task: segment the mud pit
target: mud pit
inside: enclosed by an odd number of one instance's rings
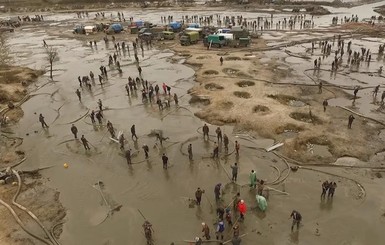
[[[87,75],[90,70],[97,72],[100,65],[107,65],[108,55],[114,52],[112,42],[108,48],[99,36],[73,39],[72,34],[66,32],[76,21],[71,14],[58,14],[50,17],[65,26],[60,29],[31,27],[11,37],[17,64],[37,68],[47,66],[41,44],[42,38],[59,49],[60,60],[54,64],[54,83],[47,84],[23,105],[24,115],[21,121],[8,129],[24,139],[21,147],[28,159],[19,169],[31,169],[54,165],[41,174],[50,181],[43,184],[60,191],[60,201],[67,210],[66,221],[59,241],[64,244],[146,244],[141,232],[143,220],[137,209],[141,210],[154,226],[155,244],[180,244],[201,234],[200,222],[206,222],[215,231],[215,205],[213,193],[213,186],[220,182],[224,184],[224,195],[218,205],[227,206],[236,192],[240,191],[249,208],[244,222],[240,224],[242,233],[249,233],[243,239],[243,244],[370,244],[385,240],[382,230],[384,178],[374,178],[370,167],[381,167],[384,159],[382,140],[377,135],[384,126],[356,115],[352,131],[346,128],[349,112],[336,106],[348,106],[337,102],[330,103],[324,114],[322,106],[323,99],[345,98],[347,93],[352,93],[348,80],[336,80],[320,71],[320,79],[327,80],[328,84],[349,85],[344,89],[325,85],[323,93],[319,94],[312,78],[316,80],[317,76],[303,70],[313,68],[312,59],[321,54],[317,48],[311,60],[305,59],[300,64],[279,64],[288,56],[282,48],[258,52],[281,44],[267,38],[254,41],[252,50],[231,49],[231,57],[244,57],[245,52],[252,53],[247,60],[226,60],[220,67],[217,53],[224,50],[208,50],[200,44],[180,48],[176,42],[169,45],[179,56],[171,60],[174,55],[170,50],[154,48],[144,50],[144,57],[139,57],[144,79],[155,84],[167,83],[179,97],[179,108],[172,103],[170,108],[160,112],[156,104],[142,103],[139,93],[127,97],[123,89],[128,77],[138,76],[132,55],[119,57],[123,70],[121,77],[114,67],[108,68],[109,78],[104,86],[93,85],[92,92],[82,88],[82,104],[73,92],[78,88],[77,76]],[[256,169],[258,177],[266,180],[273,189],[290,193],[286,195],[271,190],[268,209],[264,214],[255,208],[255,191],[247,188],[250,169]],[[105,125],[109,119],[117,130],[123,130],[127,140],[126,147],[132,148],[132,167],[128,167],[117,144],[111,142]],[[379,106],[371,104],[370,89],[360,91],[354,110],[382,121],[381,115],[371,112]],[[219,161],[210,158],[216,137],[214,131],[219,124],[231,141],[228,155],[221,150]],[[96,109],[99,97],[107,109],[102,126],[91,124],[87,112]],[[324,180],[336,181],[338,185],[334,199],[319,200],[320,186]],[[264,150],[280,140],[285,144],[274,151],[294,160],[288,160],[290,166],[300,163],[307,165],[292,173],[281,158]],[[74,141],[69,129],[72,121],[91,143],[91,150],[86,153],[80,142]],[[292,209],[300,210],[304,220],[299,232],[290,233],[291,222],[287,219]],[[315,34],[294,30],[292,34],[281,31],[282,40],[295,41],[314,38]],[[206,190],[201,207],[188,208],[198,186]],[[306,119],[308,108],[323,124],[315,124],[293,119],[290,115],[297,113]],[[306,102],[306,106],[295,107],[290,104],[291,99],[282,102],[268,96],[273,94],[291,96],[296,101]],[[149,134],[154,129],[162,130],[167,139],[162,149]],[[231,183],[227,172],[235,161],[239,163],[238,185]],[[300,45],[283,43],[294,53],[303,53],[311,47],[308,41]],[[204,122],[218,125],[210,125],[210,141],[202,141],[201,128]],[[42,131],[37,119],[38,113],[43,113],[50,128]],[[163,171],[160,156],[164,151],[170,158],[170,168]],[[158,20],[164,12],[141,12],[141,16]],[[185,141],[193,144],[194,160],[188,161]],[[130,126],[135,123],[139,139],[136,143],[130,139]],[[333,15],[316,18],[317,25],[327,25]],[[186,63],[195,63],[196,73],[182,64],[181,54],[185,54]],[[150,146],[150,156],[147,161],[140,146],[144,143]],[[336,167],[328,167],[340,158],[350,156],[350,160]],[[241,145],[240,157],[235,156],[233,143],[237,139]],[[86,42],[87,38],[97,39],[98,49],[89,47]],[[104,184],[103,191],[107,204],[95,186],[101,180]],[[324,57],[322,68],[329,69],[332,57]],[[246,79],[256,83],[240,89],[239,83]],[[380,64],[373,62],[368,69],[363,66],[362,70],[375,71]],[[46,84],[49,78],[45,75],[39,79],[35,86]],[[366,42],[354,39],[353,46],[355,50]],[[250,98],[246,99],[235,96],[234,92],[247,93]],[[137,36],[124,34],[124,41],[132,40]],[[368,85],[373,86],[384,78],[376,77],[377,81],[369,81]],[[110,207],[122,207],[109,215]],[[309,85],[305,94],[299,84]],[[210,84],[224,88],[212,90]],[[65,162],[70,166],[67,170],[62,167]],[[288,137],[281,135],[289,132],[294,133]],[[327,38],[320,29],[318,35]],[[116,35],[118,41],[123,40],[123,36]],[[255,13],[241,13],[247,17]],[[28,50],[28,55],[17,55]],[[340,167],[349,164],[355,167]],[[29,237],[22,233],[22,239]],[[232,236],[226,233],[226,240]],[[378,48],[372,44],[371,50]],[[174,12],[178,15],[186,12]]]

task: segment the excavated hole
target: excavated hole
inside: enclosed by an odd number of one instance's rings
[[[270,112],[270,110],[267,106],[261,105],[256,105],[258,106],[254,106],[252,111],[254,112],[252,113],[260,113],[265,114]]]
[[[282,104],[287,105],[294,107],[302,107],[307,105],[306,103],[293,96],[280,94],[276,94],[278,95],[267,95],[268,98],[271,98],[276,100]]]
[[[215,75],[219,74],[219,72],[214,70],[207,70],[203,72],[203,75]]]
[[[243,60],[239,57],[229,56],[230,57],[225,57],[225,60],[230,61]]]
[[[254,86],[255,84],[255,82],[251,81],[244,80],[236,83],[239,87],[247,87]]]
[[[294,112],[289,115],[289,116],[294,119],[302,122],[318,124],[322,124],[322,122],[317,116],[313,115],[312,116],[308,113]]]
[[[224,87],[214,83],[211,83],[207,84],[203,87],[206,87],[204,88],[211,91],[222,90],[224,89]]]
[[[251,94],[247,92],[239,91],[235,91],[233,94],[237,97],[245,99],[247,99],[251,98]]]

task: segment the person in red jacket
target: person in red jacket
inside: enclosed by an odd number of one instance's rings
[[[246,204],[245,204],[244,200],[241,200],[238,205],[238,210],[240,214],[240,219],[243,220],[244,220],[244,216],[247,210]]]

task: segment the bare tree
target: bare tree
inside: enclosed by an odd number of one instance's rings
[[[48,62],[49,60],[50,66],[50,78],[53,79],[53,74],[52,76],[53,68],[53,62],[57,59],[58,55],[57,49],[51,46],[47,46],[46,48],[47,58]]]

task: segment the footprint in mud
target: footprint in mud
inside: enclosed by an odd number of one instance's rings
[[[247,99],[251,98],[251,94],[247,92],[237,91],[236,90],[233,94],[237,97],[245,99]]]

